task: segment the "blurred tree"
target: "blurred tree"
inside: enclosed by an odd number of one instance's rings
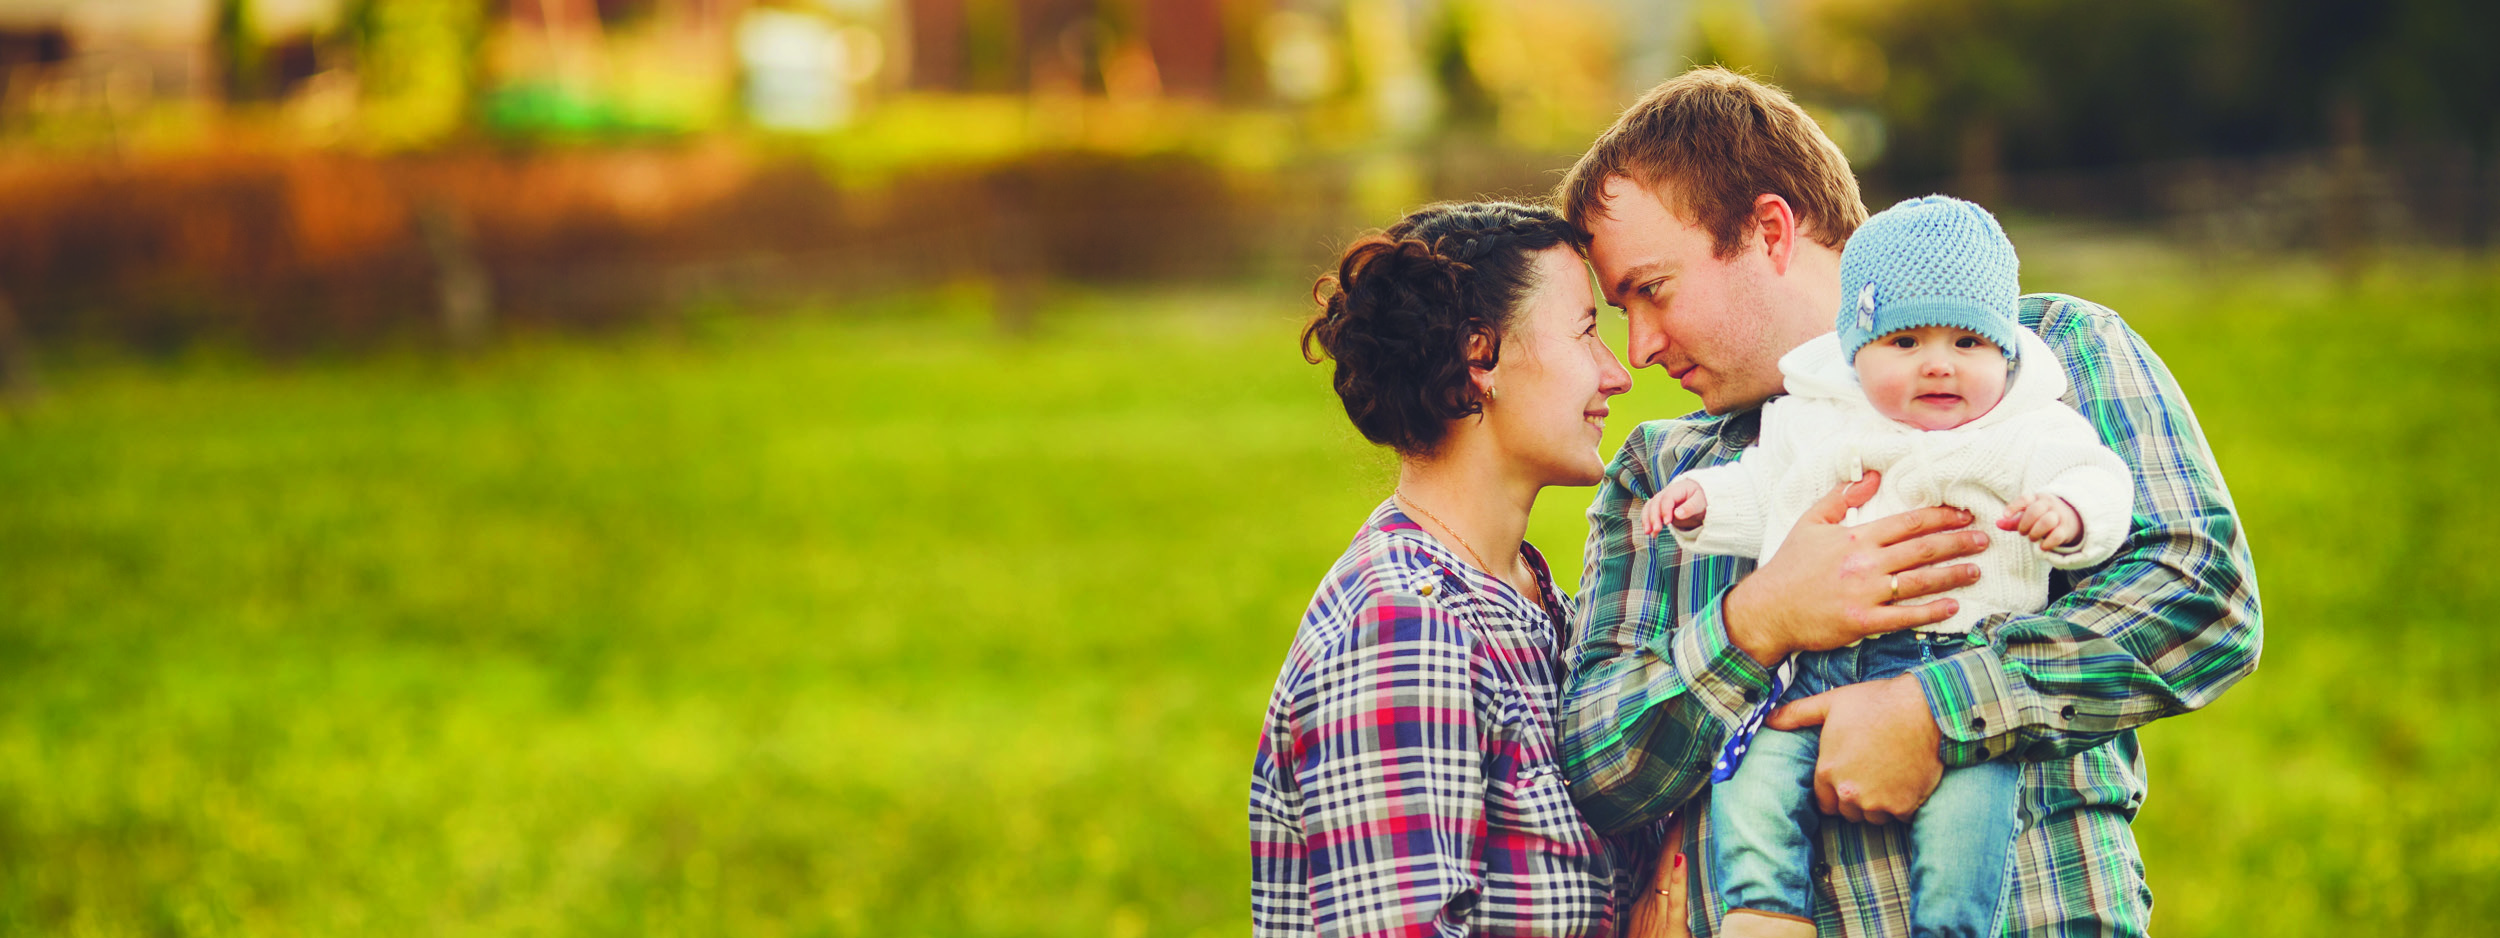
[[[1767,26],[1756,3],[1751,0],[1699,0],[1692,14],[1692,45],[1688,60],[1695,66],[1720,65],[1740,72],[1767,75],[1775,71],[1775,57]]]
[[[1914,178],[1986,179],[1998,170],[2090,166],[2196,154],[2245,154],[2324,146],[2336,142],[2337,107],[2358,107],[2368,138],[2464,142],[2488,157],[2500,128],[2491,104],[2500,98],[2500,65],[2484,48],[2500,31],[2500,5],[2483,0],[1810,0],[1803,7],[1806,41],[1789,50],[1810,93],[1874,107],[1891,127],[1888,170]],[[1841,67],[1865,59],[1865,46],[1880,50],[1880,64]]]
[[[212,19],[212,41],[224,95],[229,102],[263,101],[273,96],[275,83],[269,67],[269,62],[255,23],[250,0],[217,0]]]
[[[1491,127],[1498,116],[1498,104],[1468,57],[1468,36],[1491,27],[1477,4],[1458,3],[1446,6],[1428,27],[1426,58],[1446,102],[1445,120],[1450,127],[1466,131],[1481,131]]]
[[[351,0],[342,19],[357,50],[364,111],[363,120],[369,140],[388,149],[431,143],[459,130],[470,115],[478,55],[485,24],[484,4],[422,0]]]

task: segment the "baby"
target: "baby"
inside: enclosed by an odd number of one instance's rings
[[[2060,403],[2068,382],[2053,351],[2017,321],[2018,258],[1995,218],[1974,203],[1931,195],[1903,202],[1870,218],[1844,247],[1838,331],[1807,342],[1779,360],[1788,394],[1765,405],[1760,440],[1734,463],[1684,473],[1643,508],[1641,525],[1649,537],[1667,528],[1686,551],[1769,558],[1805,510],[1839,483],[1880,471],[1880,490],[1848,523],[1931,505],[1957,506],[1996,523],[1975,584],[1942,594],[1961,603],[1955,616],[1933,625],[1873,637],[1839,650],[1793,655],[1780,667],[1760,707],[1731,735],[1712,777],[1713,876],[1725,908],[1812,922],[1814,889],[1808,875],[1818,824],[1812,781],[1819,732],[1759,729],[1776,705],[1852,683],[1893,677],[1986,640],[1973,629],[1985,616],[2037,612],[2046,604],[2048,570],[2094,567],[2112,555],[2128,531],[2132,488],[2129,470],[2076,411]],[[2016,819],[2019,765],[2001,757],[1950,771],[1911,821],[1911,915],[1916,936],[1994,935]]]

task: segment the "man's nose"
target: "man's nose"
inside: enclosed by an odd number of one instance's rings
[[[1628,316],[1627,357],[1630,367],[1636,368],[1655,363],[1655,358],[1663,352],[1667,344],[1666,334],[1654,320],[1655,313],[1636,312]]]

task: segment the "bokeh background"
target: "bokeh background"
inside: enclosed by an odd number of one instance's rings
[[[2171,363],[2229,477],[2262,574],[2269,639],[2262,669],[2210,709],[2147,729],[2152,791],[2138,824],[2161,935],[2489,934],[2500,913],[2494,466],[2500,466],[2499,15],[2483,0],[158,0],[0,0],[0,933],[37,935],[1233,935],[1246,928],[1244,792],[1261,706],[1309,590],[1392,477],[1293,346],[1312,280],[1347,240],[1431,198],[1536,197],[1640,90],[1696,62],[1737,65],[1793,89],[1852,157],[1875,204],[1936,190],[1983,200],[2009,219],[2031,289],[2079,293],[2120,309]],[[1587,491],[1549,490],[1532,535],[1575,584]],[[1643,372],[1608,434],[1693,407],[1667,380]]]

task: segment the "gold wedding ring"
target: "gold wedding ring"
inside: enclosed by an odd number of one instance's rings
[[[1891,574],[1889,577],[1889,584],[1887,602],[1897,600],[1899,583],[1898,578],[1898,574]]]

